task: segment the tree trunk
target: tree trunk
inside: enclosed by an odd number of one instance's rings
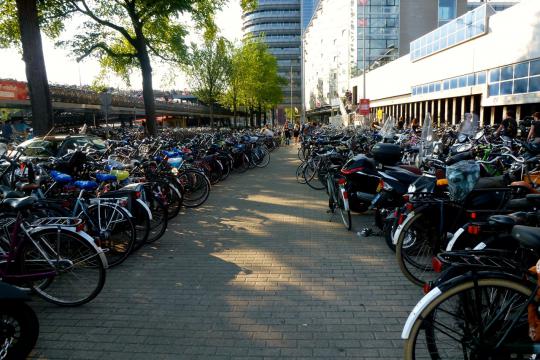
[[[214,107],[212,100],[209,105],[210,111],[210,125],[211,129],[214,129],[214,118],[213,105]]]
[[[156,116],[154,92],[153,91],[153,84],[152,69],[147,49],[145,40],[138,36],[139,45],[138,54],[138,58],[141,68],[143,83],[143,97],[145,109],[146,121],[146,130],[149,135],[154,136],[157,134]]]
[[[23,57],[26,68],[26,74],[30,96],[32,111],[32,125],[35,135],[44,135],[53,127],[53,111],[43,53],[42,41],[40,32],[37,5],[37,0],[16,0],[23,53]]]

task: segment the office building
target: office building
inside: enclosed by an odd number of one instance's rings
[[[514,5],[520,1],[521,0],[505,0],[507,1],[501,0],[469,0],[467,5],[468,9],[468,10],[472,10],[479,6],[486,4],[489,4],[492,8],[493,10],[498,11],[502,11]]]
[[[283,123],[285,115],[284,108],[301,109],[301,54],[300,50],[301,44],[301,0],[259,0],[257,8],[253,11],[243,13],[243,30],[245,35],[251,34],[256,36],[263,35],[270,52],[277,58],[279,75],[287,80],[287,84],[283,89],[284,98],[283,103],[278,106],[277,120]]]
[[[320,0],[302,0],[301,9],[301,13],[302,31],[305,31],[315,11]]]
[[[503,11],[497,12],[489,4],[485,4],[411,42],[411,53],[366,74],[367,98],[371,99],[371,110],[374,115],[382,112],[397,117],[424,119],[428,112],[437,123],[458,123],[464,113],[472,112],[478,115],[484,124],[500,122],[506,110],[514,110],[518,119],[540,110],[540,41],[538,35],[540,27],[540,0],[523,0]],[[363,76],[349,80],[352,86],[362,87]]]
[[[336,103],[336,99],[343,97],[347,90],[353,91],[354,99],[361,97],[362,88],[351,87],[349,79],[365,71],[370,71],[390,62],[409,52],[411,41],[447,22],[457,16],[466,12],[466,0],[420,0],[410,1],[390,0],[320,0],[312,18],[304,33],[303,46],[303,82],[304,86],[303,103],[306,110],[311,111],[322,108],[327,115],[331,112],[326,107]]]

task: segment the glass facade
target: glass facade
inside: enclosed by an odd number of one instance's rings
[[[366,69],[383,64],[396,59],[399,54],[399,26],[400,0],[377,0],[361,1],[359,0],[357,10],[358,21],[357,30],[358,68],[363,69],[363,37],[365,33]]]
[[[450,90],[467,87],[478,85],[482,85],[486,83],[486,71],[479,72],[473,73],[463,75],[426,84],[418,85],[412,87],[411,92],[413,96],[427,94],[441,91]]]
[[[302,0],[302,17],[301,21],[302,25],[302,31],[306,31],[305,30],[311,20],[320,0]]]
[[[410,43],[410,55],[413,62],[433,54],[481,35],[487,33],[487,5],[483,5],[451,21],[431,32],[417,39]]]
[[[278,59],[278,71],[280,76],[287,80],[287,84],[283,89],[283,105],[289,107],[291,103],[291,81],[292,83],[292,105],[300,109],[301,99],[301,28],[302,24],[301,13],[301,7],[304,1],[302,0],[259,0],[257,8],[254,11],[243,13],[243,30],[245,35],[249,34],[257,36],[263,35],[271,53]]]
[[[488,83],[488,96],[496,96],[527,93],[538,92],[540,91],[540,59],[533,60],[505,66],[489,70]]]
[[[439,0],[438,9],[438,26],[441,26],[447,23],[453,19],[457,17],[457,0]]]

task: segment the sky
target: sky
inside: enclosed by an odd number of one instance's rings
[[[43,36],[43,45],[48,78],[50,83],[80,85],[90,85],[99,73],[99,63],[94,59],[89,59],[78,64],[68,50],[55,47],[53,41]],[[242,27],[240,0],[229,0],[229,3],[216,15],[216,22],[221,31],[221,35],[232,41],[240,40],[242,35],[241,25]],[[189,88],[187,79],[179,72],[177,68],[173,69],[165,65],[153,63],[154,89],[184,89]],[[6,78],[26,81],[25,67],[20,54],[14,49],[0,49],[0,78]],[[131,89],[140,89],[142,80],[138,73],[133,73],[131,77]],[[125,83],[114,77],[109,77],[108,81],[111,86],[128,89]],[[68,24],[67,30],[75,31],[76,24]],[[196,37],[190,37],[187,42],[196,41]],[[191,27],[190,32],[196,32]],[[170,74],[175,74],[173,80]]]

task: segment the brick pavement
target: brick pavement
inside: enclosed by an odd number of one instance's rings
[[[294,175],[298,161],[292,148],[274,151],[269,168],[252,170],[242,175],[235,175],[214,188],[209,200],[203,208],[188,211],[172,221],[166,234],[160,241],[141,250],[109,273],[104,291],[91,303],[79,308],[60,308],[37,300],[32,303],[39,315],[41,328],[39,341],[33,355],[40,359],[333,359],[339,358],[378,359],[402,358],[401,329],[407,315],[422,293],[403,279],[392,254],[380,237],[360,238],[355,232],[371,222],[371,216],[354,216],[356,231],[347,232],[336,217],[332,223],[328,221],[326,194],[296,183]]]

